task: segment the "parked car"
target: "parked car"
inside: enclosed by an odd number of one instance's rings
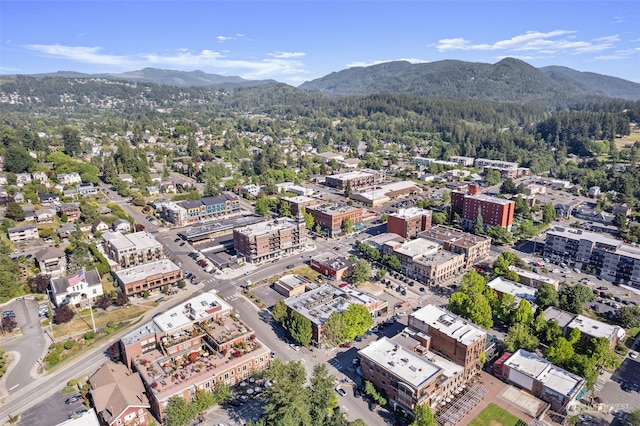
[[[343,388],[339,387],[336,387],[335,390],[340,396],[346,396],[346,392]]]
[[[604,291],[608,290],[608,287],[604,286],[600,286],[596,288],[599,290],[604,290]]]
[[[361,393],[358,387],[354,387],[354,397],[356,398],[360,398],[361,394]]]
[[[638,357],[638,352],[632,351],[629,352],[629,357],[632,359],[637,359]]]
[[[65,404],[71,404],[75,402],[80,401],[82,400],[82,396],[80,394],[76,394],[69,397],[65,400]]]
[[[12,310],[4,310],[2,314],[3,318],[7,317],[14,318],[15,318],[15,312]]]
[[[343,343],[338,346],[341,348],[350,348],[351,346],[351,344],[349,343]]]

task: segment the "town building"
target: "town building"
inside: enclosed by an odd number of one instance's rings
[[[327,186],[344,190],[349,183],[352,189],[371,186],[381,181],[381,175],[379,172],[363,171],[353,171],[349,172],[325,176],[327,177],[325,182]]]
[[[74,222],[80,218],[81,212],[79,207],[79,203],[65,203],[61,205],[59,210],[61,215],[66,217],[66,222],[70,223]]]
[[[386,255],[395,255],[401,263],[401,272],[409,276],[413,276],[413,261],[419,257],[424,256],[434,255],[442,249],[439,244],[423,239],[416,239],[411,241],[403,242],[388,241],[383,245],[383,249],[382,253]]]
[[[178,226],[185,226],[190,224],[206,222],[212,221],[218,219],[227,218],[241,213],[241,207],[238,195],[226,192],[220,195],[209,197],[205,197],[198,200],[189,200],[177,203],[170,200],[156,200],[154,206],[161,218]]]
[[[465,381],[479,370],[481,354],[485,349],[487,342],[487,333],[482,329],[466,320],[461,318],[450,312],[430,304],[409,315],[408,326],[414,330],[426,334],[424,346],[433,351],[438,353],[459,365],[463,366]]]
[[[432,251],[413,258],[409,276],[420,282],[431,286],[438,285],[462,274],[464,269],[465,264],[464,255],[455,253],[441,249],[439,249],[434,252]]]
[[[165,257],[164,252],[164,246],[159,242],[150,234],[144,231],[124,235],[119,232],[105,232],[102,236],[104,240],[104,249],[106,254],[123,268],[139,265],[156,261]]]
[[[484,226],[499,226],[511,229],[513,222],[515,203],[514,201],[483,195],[479,191],[479,186],[471,183],[466,189],[460,190],[455,190],[451,192],[451,206],[460,213],[463,226],[469,230],[473,227],[479,213],[482,217]]]
[[[521,300],[526,300],[533,305],[537,291],[534,287],[529,287],[519,283],[517,283],[499,276],[487,283],[487,286],[493,289],[497,294],[500,300],[504,294],[508,294],[512,296],[517,304],[519,304]]]
[[[147,291],[152,292],[167,287],[177,285],[183,278],[182,270],[169,259],[164,258],[159,260],[122,269],[112,271],[112,274],[123,292],[128,296],[141,296]]]
[[[308,196],[301,195],[294,197],[280,197],[281,202],[287,203],[289,206],[289,210],[291,214],[295,216],[299,212],[308,207],[322,203],[322,201]]]
[[[103,290],[100,275],[96,269],[86,271],[84,268],[72,276],[65,276],[51,279],[49,287],[51,300],[57,307],[68,304],[72,305],[90,303],[98,297],[103,296]]]
[[[625,330],[621,327],[609,324],[581,315],[577,315],[560,309],[555,307],[548,307],[544,312],[544,317],[547,322],[552,321],[556,322],[562,330],[565,337],[574,329],[580,330],[582,342],[588,343],[595,338],[604,338],[608,340],[612,349],[619,341],[623,340],[626,334]]]
[[[438,225],[429,229],[419,233],[418,237],[441,244],[444,249],[456,253],[464,255],[465,263],[464,268],[469,269],[486,258],[490,252],[491,246],[491,238],[485,237],[464,232],[446,226]]]
[[[285,299],[285,303],[289,311],[294,311],[311,321],[312,327],[312,342],[317,345],[324,341],[325,337],[323,325],[333,312],[341,313],[347,310],[350,305],[355,303],[360,304],[365,306],[369,312],[374,317],[384,314],[388,308],[388,303],[384,300],[358,290],[349,286],[339,287],[328,284],[324,284],[304,293]]]
[[[341,281],[351,274],[354,264],[346,258],[342,256],[334,254],[330,252],[325,252],[311,258],[310,264],[311,268],[322,274],[326,277],[332,280]]]
[[[338,203],[326,204],[311,206],[307,207],[307,212],[311,214],[315,222],[330,238],[334,238],[344,234],[344,222],[348,217],[353,225],[353,230],[357,231],[363,228],[362,222],[363,218],[363,209],[359,207],[350,206],[346,204]]]
[[[386,229],[387,233],[395,233],[407,239],[415,238],[421,232],[431,228],[432,212],[429,210],[413,207],[412,208],[400,209],[395,213],[388,214]]]
[[[449,161],[460,165],[464,167],[472,167],[474,164],[474,160],[476,160],[472,157],[458,156],[450,156]]]
[[[373,186],[368,188],[363,188],[359,190],[354,190],[349,197],[353,200],[358,201],[370,207],[375,207],[399,199],[418,196],[424,191],[413,181],[397,181]]]
[[[124,362],[140,374],[153,414],[163,423],[165,419],[164,412],[170,397],[182,397],[189,402],[197,391],[213,392],[219,382],[234,386],[267,367],[271,361],[270,349],[256,338],[254,331],[232,314],[232,308],[212,291],[195,296],[184,303],[155,316],[152,320],[125,334],[120,341]]]
[[[8,237],[11,242],[18,242],[32,240],[36,240],[40,238],[36,225],[25,225],[16,227],[8,228]]]
[[[550,404],[553,411],[564,413],[578,401],[586,391],[585,379],[558,367],[534,353],[520,349],[513,354],[505,353],[494,365],[494,371],[497,376],[512,384],[528,391],[534,396]]]
[[[34,255],[37,262],[41,274],[46,274],[53,278],[57,278],[66,275],[66,270],[67,262],[66,255],[63,249],[54,247],[44,247]]]
[[[559,287],[559,280],[551,277],[530,271],[525,269],[519,268],[511,264],[508,269],[518,274],[519,282],[524,285],[538,289],[543,285],[546,284],[553,286],[557,291]]]
[[[521,167],[520,168],[518,163],[499,160],[494,160],[482,158],[477,158],[474,162],[474,167],[482,167],[485,171],[488,169],[492,169],[496,170],[500,172],[503,178],[516,178],[522,176],[526,176],[531,174],[530,169]]]
[[[608,235],[579,229],[557,226],[547,232],[543,254],[554,262],[560,263],[564,262],[579,269],[592,268],[600,278],[618,284],[622,284],[640,287],[640,249]]]
[[[139,375],[133,372],[123,364],[108,361],[89,377],[90,394],[101,424],[109,426],[146,426],[152,424],[153,420],[149,412],[150,406],[143,383]]]
[[[274,290],[286,297],[291,297],[305,292],[308,285],[309,285],[310,281],[309,279],[303,276],[290,274],[284,276],[277,280],[274,284]]]
[[[395,243],[402,243],[406,240],[399,235],[394,233],[387,233],[389,232],[375,235],[362,241],[362,243],[367,245],[378,250],[378,251],[382,252],[384,246],[386,242]]]
[[[238,255],[242,256],[250,263],[260,263],[291,255],[299,252],[306,247],[307,237],[307,233],[304,219],[300,213],[296,220],[285,218],[280,218],[266,222],[262,222],[236,229],[233,230],[234,247]]]

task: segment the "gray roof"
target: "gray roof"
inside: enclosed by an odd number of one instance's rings
[[[60,258],[65,256],[65,252],[61,248],[51,247],[46,247],[37,252],[35,255],[36,260],[41,261],[56,258]]]
[[[56,294],[61,294],[66,293],[69,286],[69,277],[59,277],[61,278],[52,279],[51,282]],[[85,277],[84,281],[90,286],[101,285],[101,280],[99,275],[96,269],[92,270],[85,271]]]

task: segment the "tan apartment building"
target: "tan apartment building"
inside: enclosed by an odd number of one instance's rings
[[[120,232],[105,232],[103,235],[105,253],[112,259],[119,264],[121,268],[126,268],[156,261],[165,257],[164,252],[164,246],[159,242],[150,234],[144,231],[124,235]]]
[[[465,259],[464,269],[469,269],[486,258],[491,248],[491,238],[479,236],[464,232],[446,226],[438,225],[429,229],[419,233],[418,237],[441,244],[444,249],[456,253],[463,254]]]
[[[289,210],[294,216],[304,209],[306,210],[307,207],[316,205],[322,203],[322,201],[308,196],[301,195],[294,197],[282,197],[279,199],[289,205]]]
[[[424,254],[413,259],[412,266],[412,277],[422,283],[430,285],[438,285],[462,274],[465,264],[464,255],[451,252],[440,249],[434,253]]]
[[[233,234],[234,247],[238,255],[242,256],[250,263],[261,263],[288,256],[299,252],[305,248],[307,240],[307,233],[304,219],[300,214],[296,220],[285,218],[280,218],[266,222],[262,222],[232,230]]]

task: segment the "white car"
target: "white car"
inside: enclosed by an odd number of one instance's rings
[[[632,351],[629,352],[629,357],[632,359],[637,359],[638,357],[638,352]]]
[[[405,316],[407,315],[406,312],[402,311],[400,312],[399,312],[395,315],[400,316]]]
[[[297,345],[293,343],[291,344],[290,345],[290,346],[293,350],[298,351],[300,350],[300,347]]]

